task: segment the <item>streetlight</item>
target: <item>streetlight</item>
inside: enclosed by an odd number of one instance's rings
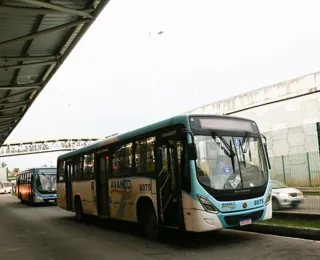
[[[154,88],[153,75],[152,77],[151,87],[152,89],[151,88],[152,96],[152,114],[154,118],[155,103],[154,92]],[[151,49],[149,57],[153,57],[153,52],[154,48],[152,44]],[[157,35],[161,35],[165,32],[162,31],[159,31],[159,32],[155,34]],[[152,32],[149,32],[149,36],[152,36],[153,35]],[[151,65],[152,70],[153,72],[153,62]]]

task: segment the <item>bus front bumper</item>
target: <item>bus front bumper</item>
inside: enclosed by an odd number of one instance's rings
[[[224,228],[230,228],[253,223],[272,218],[272,205],[270,202],[268,205],[263,207],[244,211],[233,213],[220,213],[216,214],[212,213],[202,210],[197,209],[193,209],[191,215],[190,213],[191,218],[188,218],[186,222],[186,228],[188,231],[199,232],[203,232],[216,230]],[[189,223],[191,219],[192,223]]]

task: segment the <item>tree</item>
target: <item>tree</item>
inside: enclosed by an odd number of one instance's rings
[[[18,173],[19,172],[19,168],[14,168],[13,171],[14,172]]]
[[[1,168],[5,168],[7,166],[6,162],[2,162],[1,164]]]

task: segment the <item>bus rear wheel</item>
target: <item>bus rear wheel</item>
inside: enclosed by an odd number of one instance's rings
[[[139,221],[142,227],[148,238],[154,240],[158,240],[160,236],[160,228],[155,210],[154,211],[153,205],[147,204],[145,208],[140,211],[140,219]]]
[[[76,219],[79,221],[83,221],[85,217],[83,211],[81,199],[78,197],[75,198],[74,206],[75,204]]]

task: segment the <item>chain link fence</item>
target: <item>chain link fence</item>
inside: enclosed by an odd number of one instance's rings
[[[318,124],[310,124],[306,125],[264,133],[267,138],[268,149],[271,167],[271,179],[275,181],[277,188],[273,189],[274,211],[283,211],[295,213],[301,213],[320,214],[320,160],[318,136],[319,128]],[[282,187],[279,190],[278,186]],[[295,190],[287,188],[294,188]]]

